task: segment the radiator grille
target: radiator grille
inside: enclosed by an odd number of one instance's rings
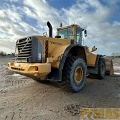
[[[27,38],[17,40],[16,45],[16,47],[18,51],[18,53],[15,57],[15,61],[20,62],[30,62],[31,58],[31,53],[32,45],[32,41],[31,37],[27,37]]]

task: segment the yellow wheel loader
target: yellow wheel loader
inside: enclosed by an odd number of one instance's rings
[[[62,82],[66,85],[68,89],[74,92],[77,92],[81,90],[84,86],[86,79],[87,75],[95,76],[99,79],[104,79],[106,73],[110,75],[112,75],[114,71],[113,70],[112,60],[101,55],[96,55],[91,52],[95,51],[97,48],[94,46],[90,52],[87,46],[83,46],[82,43],[83,36],[87,36],[87,31],[79,26],[75,24],[62,27],[62,23],[58,29],[57,27],[57,34],[54,39],[52,36],[52,26],[50,22],[48,20],[47,25],[49,28],[49,36],[48,38],[45,34],[42,36],[31,36],[19,39],[16,41],[15,52],[15,62],[12,62],[8,63],[8,69],[19,74],[24,75],[39,81],[43,82],[47,80],[53,81]]]

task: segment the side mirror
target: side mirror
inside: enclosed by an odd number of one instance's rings
[[[87,30],[84,30],[84,35],[86,38],[87,34]]]
[[[94,46],[91,51],[92,52],[96,51],[98,49]]]

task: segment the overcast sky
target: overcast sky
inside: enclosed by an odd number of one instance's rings
[[[48,29],[45,22],[49,21],[52,23],[54,30],[54,36],[56,33],[56,28],[59,27],[60,22],[64,24],[62,25],[78,24],[83,28],[87,29],[88,35],[84,40],[84,45],[86,45],[91,49],[95,45],[98,49],[96,53],[101,54],[111,55],[114,52],[120,52],[120,0],[0,0],[0,50],[4,51],[8,53],[14,52],[15,42],[16,40],[25,36],[38,35],[43,35],[43,32],[48,32]]]

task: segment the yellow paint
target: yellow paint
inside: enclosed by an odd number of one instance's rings
[[[71,40],[67,39],[63,39],[55,38],[49,38],[48,45],[48,51],[50,55],[54,48],[55,49],[57,47],[66,45],[70,45],[71,44]]]
[[[47,62],[47,58],[45,61],[45,42],[48,41],[48,58],[51,57],[56,60],[58,60],[58,56],[56,56],[56,54],[60,54],[59,55],[64,53],[65,48],[64,50],[64,48],[68,47],[67,46],[71,44],[71,40],[67,39],[52,38],[40,36],[36,36],[34,37],[38,38],[42,45],[42,56],[43,62]],[[59,46],[59,50],[56,51],[56,47],[57,49]],[[62,47],[62,46],[66,46],[66,47]],[[62,53],[60,52],[63,51]],[[55,49],[55,53],[54,51]]]
[[[84,46],[85,51],[87,60],[87,66],[93,66],[94,68],[96,61],[97,55],[94,54],[90,52],[87,46]]]
[[[55,68],[59,68],[60,60],[61,60],[65,50],[68,46],[69,45],[65,45],[63,46],[59,46],[55,48],[51,51],[50,56],[51,57],[53,58],[53,63],[52,61],[51,66]]]
[[[27,63],[8,63],[8,69],[20,74],[28,76],[38,77],[36,78],[47,76],[51,71],[51,64],[49,63],[32,63],[34,64],[30,63],[25,64]],[[37,66],[38,70],[36,72],[36,68]]]
[[[114,73],[113,63],[112,58],[108,57],[105,57],[106,69],[106,74],[111,75],[115,74]]]
[[[96,57],[98,56],[94,55],[96,54],[90,53],[88,54],[87,55],[87,66],[95,66],[96,61]]]
[[[109,119],[107,120],[112,119],[119,120],[120,118],[120,108],[82,108],[80,111],[80,120],[89,119],[89,120],[94,119]]]

